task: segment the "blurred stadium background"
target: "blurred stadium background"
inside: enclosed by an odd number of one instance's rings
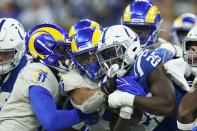
[[[38,24],[46,22],[50,23],[54,23],[58,24],[63,27],[68,31],[69,29],[77,20],[87,18],[94,20],[100,23],[104,28],[111,25],[120,24],[120,19],[124,9],[132,0],[1,0],[0,5],[0,17],[10,17],[15,18],[21,22],[27,30]],[[161,27],[161,36],[167,40],[171,39],[170,38],[170,30],[172,22],[175,18],[183,13],[187,12],[191,12],[197,14],[197,0],[151,0],[160,10],[163,21]]]

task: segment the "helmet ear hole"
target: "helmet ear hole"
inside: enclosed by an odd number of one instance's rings
[[[136,46],[135,49],[134,47],[132,51],[135,52],[137,48]]]

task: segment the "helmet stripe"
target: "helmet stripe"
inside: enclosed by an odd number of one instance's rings
[[[146,22],[150,23],[154,23],[155,21],[156,15],[161,13],[159,12],[158,8],[156,6],[152,6],[149,10],[146,16],[145,21]]]
[[[125,27],[124,29],[125,31],[128,36],[128,37],[132,38],[129,34],[127,29]]]
[[[53,36],[56,41],[63,40],[61,41],[65,42],[64,36],[56,29],[49,27],[44,27],[40,28],[36,30],[35,31],[35,32],[40,31],[45,31],[49,33]]]
[[[105,43],[105,36],[108,29],[109,28],[106,28],[103,33],[102,39],[102,43]]]
[[[181,27],[182,23],[182,17],[178,17],[175,21],[174,23],[174,27],[178,28]]]
[[[92,27],[99,28],[99,24],[97,22],[93,21],[92,21],[90,26]]]
[[[74,27],[73,25],[69,31],[69,37],[73,36],[75,33]]]
[[[0,24],[0,33],[2,28],[2,27],[6,20],[7,19],[3,19]]]
[[[75,38],[73,38],[71,44],[71,51],[74,52],[78,52],[78,50],[75,40]]]
[[[102,32],[100,31],[102,30],[97,30],[99,29],[95,30],[93,33],[92,40],[92,47],[96,47],[94,46],[98,45],[98,42]]]
[[[124,21],[129,21],[127,22],[131,21],[130,10],[130,4],[125,8],[124,15]]]

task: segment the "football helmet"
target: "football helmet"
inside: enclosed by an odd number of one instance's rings
[[[98,46],[98,41],[101,35],[102,31],[102,30],[92,27],[88,27],[80,30],[74,35],[71,44],[71,51],[72,51],[71,55],[73,60],[76,67],[79,71],[81,75],[88,78],[92,80],[95,80],[99,78],[103,75],[99,66],[98,59],[97,61],[95,53]]]
[[[147,0],[137,0],[131,3],[125,8],[124,13],[121,19],[121,23],[124,25],[129,27],[130,28],[135,32],[136,32],[139,37],[141,45],[143,48],[153,44],[157,41],[159,32],[160,22],[161,24],[160,12],[158,9],[158,7],[154,5],[151,1]]]
[[[183,43],[183,56],[185,60],[189,64],[193,67],[197,67],[197,26],[193,27],[189,32],[188,35],[184,38]]]
[[[0,64],[0,74],[5,74],[9,72],[15,68],[19,65],[21,59],[25,52],[25,37],[26,33],[24,28],[16,19],[10,18],[1,18],[0,21],[0,57],[1,55]],[[5,59],[6,57],[6,61]]]
[[[67,72],[71,63],[71,59],[69,55],[70,45],[71,42],[67,32],[61,27],[57,25],[53,24],[41,24],[34,27],[30,30],[26,36],[26,42],[27,54],[31,55],[34,59],[35,60],[54,68],[60,72],[63,73]]]
[[[92,20],[88,19],[83,19],[78,21],[77,20],[76,24],[75,24],[70,28],[69,33],[69,37],[71,37],[75,34],[76,34],[77,31],[84,28],[89,27],[93,27],[97,28],[101,30],[103,30],[101,26],[99,25],[100,24]]]
[[[171,28],[171,39],[172,43],[180,47],[182,47],[182,41],[184,37],[186,37],[189,31],[193,26],[197,25],[197,16],[195,14],[191,13],[185,13],[183,14],[174,20],[174,21]]]
[[[130,67],[134,62],[139,52],[140,54],[141,50],[139,39],[136,33],[126,26],[122,25],[114,25],[104,30],[101,37],[99,41],[98,47],[96,55],[100,65],[103,70],[109,77],[114,77],[116,74],[118,78],[119,77],[124,76],[124,74],[128,71]]]

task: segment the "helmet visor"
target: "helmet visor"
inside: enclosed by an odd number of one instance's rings
[[[120,44],[113,44],[113,46],[108,46],[103,49],[98,50],[96,55],[97,55],[98,60],[101,66],[101,67],[104,71],[105,72],[112,66],[110,65],[117,64],[118,64],[120,67],[123,59],[123,57],[124,51],[122,50],[124,50],[122,45]]]
[[[139,36],[140,42],[144,44],[151,35],[153,31],[152,29],[153,27],[147,24],[145,25],[137,25],[129,24],[125,26],[129,27],[131,29]]]
[[[93,51],[85,52],[87,53],[82,53],[76,56],[77,60],[79,64],[84,65],[95,62],[96,60],[97,62],[97,59],[95,53],[96,52],[94,49]]]

